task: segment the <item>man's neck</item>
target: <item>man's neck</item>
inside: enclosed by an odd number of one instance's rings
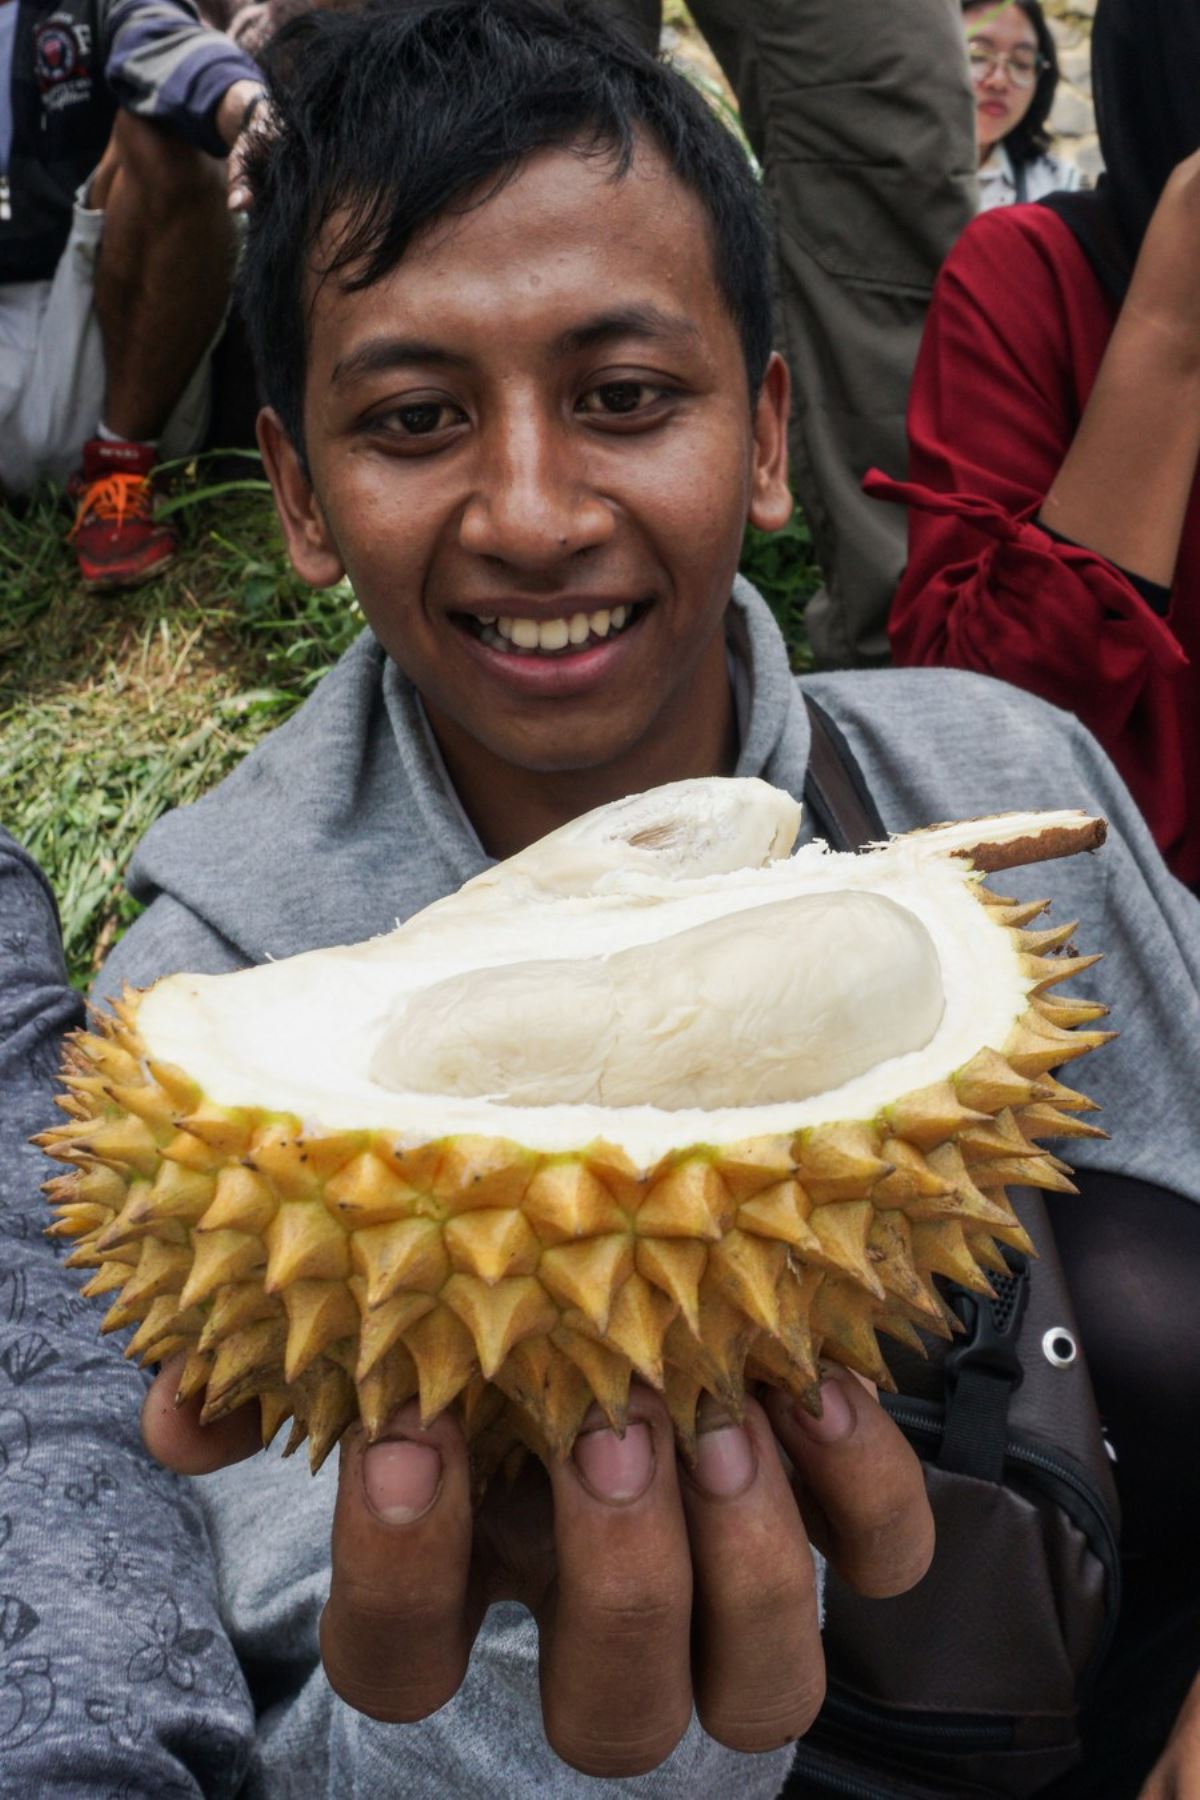
[[[550,831],[596,807],[667,782],[732,773],[738,758],[738,737],[735,707],[721,644],[721,673],[712,681],[713,705],[696,693],[683,718],[656,720],[653,729],[620,757],[596,767],[549,770],[516,767],[495,756],[453,720],[425,701],[427,715],[456,793],[486,852],[499,859],[513,855]]]

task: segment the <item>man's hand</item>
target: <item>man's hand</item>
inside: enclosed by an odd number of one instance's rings
[[[251,195],[243,173],[246,156],[254,137],[271,131],[271,111],[262,82],[244,78],[233,83],[218,104],[215,117],[217,129],[229,149],[226,170],[227,203],[231,211],[243,211],[250,205]]]
[[[570,1458],[547,1474],[531,1457],[512,1485],[493,1485],[478,1516],[471,1513],[466,1445],[456,1420],[445,1415],[423,1430],[412,1402],[392,1419],[386,1438],[369,1447],[357,1428],[344,1437],[332,1543],[332,1583],[321,1625],[321,1653],[331,1686],[355,1709],[385,1721],[418,1721],[444,1705],[460,1687],[482,1619],[492,1601],[517,1599],[538,1619],[543,1716],[548,1741],[562,1758],[588,1775],[619,1777],[653,1769],[672,1752],[695,1709],[709,1735],[738,1750],[763,1751],[785,1744],[807,1731],[824,1697],[824,1673],[809,1536],[858,1591],[878,1597],[903,1592],[921,1578],[932,1555],[933,1528],[918,1459],[864,1386],[840,1369],[824,1380],[824,1416],[815,1421],[782,1393],[749,1402],[740,1427],[706,1401],[695,1470],[678,1460],[666,1406],[655,1392],[634,1386],[625,1438],[617,1439],[595,1409]],[[178,1366],[166,1366],[149,1392],[142,1427],[150,1452],[179,1472],[198,1473],[248,1456],[258,1445],[257,1407],[248,1407],[207,1429],[197,1423],[199,1400],[174,1408]]]
[[[1163,1754],[1140,1791],[1139,1800],[1200,1800],[1200,1674],[1191,1687]]]

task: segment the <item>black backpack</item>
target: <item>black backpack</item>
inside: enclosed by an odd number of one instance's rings
[[[1079,1760],[1079,1707],[1113,1637],[1120,1597],[1117,1494],[1063,1273],[1040,1194],[1019,1188],[1009,1195],[1039,1254],[1036,1262],[1007,1249],[1008,1276],[990,1276],[997,1298],[986,1301],[948,1282],[939,1285],[965,1326],[952,1345],[932,1344],[927,1362],[895,1345],[885,1352],[899,1391],[881,1401],[922,1458],[938,1536],[932,1569],[915,1590],[892,1600],[863,1600],[829,1572],[824,1636],[829,1682],[826,1704],[799,1749],[784,1795],[795,1800],[1001,1800],[1032,1795]],[[828,715],[808,698],[813,740],[804,798],[818,831],[835,849],[854,850],[888,835],[845,739]]]

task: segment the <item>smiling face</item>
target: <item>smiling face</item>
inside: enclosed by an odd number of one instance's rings
[[[1028,112],[1036,94],[1039,48],[1034,24],[1022,8],[1014,4],[996,15],[992,4],[985,3],[968,8],[963,15],[967,32],[976,112],[976,138],[979,161],[983,162],[995,145],[1011,133]],[[1030,71],[1026,86],[1013,80],[1013,69]],[[984,51],[991,53],[990,67],[984,56]]]
[[[613,181],[611,158],[558,149],[538,153],[498,194],[458,216],[435,220],[384,279],[355,293],[331,278],[315,288],[304,404],[309,482],[273,414],[259,428],[295,565],[305,580],[324,585],[346,571],[375,634],[419,690],[462,798],[486,842],[498,848],[509,834],[490,818],[549,779],[563,813],[664,780],[722,771],[732,752],[732,713],[722,625],[747,517],[768,530],[786,523],[786,374],[776,358],[752,408],[740,338],[716,283],[703,209],[652,148],[640,147],[626,176]]]

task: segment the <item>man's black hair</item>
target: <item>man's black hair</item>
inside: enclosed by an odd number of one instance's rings
[[[1033,25],[1040,60],[1034,93],[1030,106],[1020,121],[1002,140],[1014,168],[1033,162],[1050,152],[1054,139],[1048,124],[1060,79],[1060,71],[1056,43],[1039,0],[1012,0]],[[987,0],[963,0],[964,14],[985,4]]]
[[[490,197],[539,149],[562,145],[610,154],[617,179],[627,171],[640,134],[657,146],[678,179],[697,196],[708,218],[715,279],[741,338],[751,397],[757,395],[772,347],[768,247],[755,177],[740,144],[685,77],[647,54],[583,0],[394,0],[353,13],[313,12],[284,27],[267,57],[276,130],[248,159],[247,174],[253,198],[241,278],[242,311],[265,394],[301,457],[310,268],[317,239],[332,216],[339,215],[338,237],[316,273],[356,289],[373,285],[395,267],[419,230],[457,206]]]

